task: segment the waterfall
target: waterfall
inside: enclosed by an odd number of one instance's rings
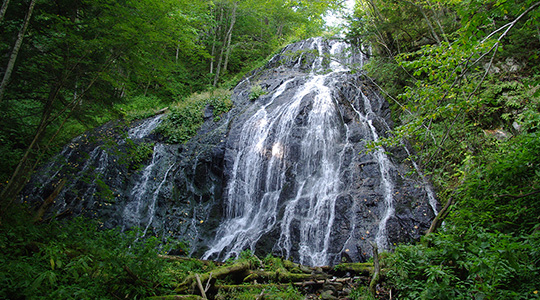
[[[167,144],[160,135],[151,134],[163,119],[161,115],[134,122],[130,125],[120,122],[111,122],[77,137],[35,175],[20,200],[39,205],[53,192],[60,180],[66,180],[66,184],[55,200],[50,214],[69,215],[83,215],[94,218],[105,228],[119,227],[123,229],[139,227],[142,234],[182,240],[190,244],[189,255],[210,259],[223,260],[236,257],[247,248],[258,255],[275,254],[306,265],[329,265],[341,262],[366,261],[371,255],[371,242],[375,241],[381,249],[390,249],[394,244],[417,240],[429,226],[436,210],[436,201],[427,181],[414,161],[407,161],[408,148],[376,147],[371,151],[365,150],[368,144],[383,139],[391,128],[388,103],[375,92],[374,85],[360,72],[351,72],[350,66],[361,67],[366,59],[342,41],[313,38],[288,45],[263,67],[252,72],[236,86],[232,94],[233,109],[221,118],[207,118],[195,137],[183,144]],[[253,100],[251,92],[255,86],[267,92]],[[139,150],[147,150],[151,145],[154,149],[151,156],[139,157]],[[419,177],[404,175],[415,168]]]
[[[389,171],[391,167],[391,163],[381,146],[377,146],[374,156],[379,167],[381,179],[381,188],[383,192],[385,211],[382,218],[379,222],[378,231],[375,238],[376,243],[380,249],[388,249],[387,232],[386,227],[389,218],[393,216],[395,211],[393,195],[394,185],[390,176]],[[372,140],[375,142],[379,141],[379,137],[375,128],[373,125],[373,119],[377,118],[372,109],[370,99],[359,89],[359,95],[358,99],[362,99],[365,111],[364,115],[353,106],[353,108],[362,122],[367,125],[370,130],[372,136]],[[385,121],[378,118],[381,122],[385,123]]]
[[[147,119],[142,122],[137,126],[132,128],[128,131],[128,138],[133,139],[137,138],[138,139],[144,138],[150,134],[161,123],[163,115],[158,115],[151,118]]]
[[[298,247],[300,263],[311,265],[323,265],[329,262],[328,252],[335,215],[336,200],[342,189],[340,170],[348,144],[347,129],[343,124],[333,92],[340,73],[349,71],[345,65],[347,45],[341,42],[333,42],[328,52],[331,62],[325,62],[324,47],[321,37],[308,42],[311,48],[319,53],[303,83],[296,90],[285,97],[281,97],[294,81],[297,85],[299,81],[296,77],[283,82],[275,91],[268,102],[263,105],[242,125],[238,148],[227,189],[225,218],[218,229],[215,240],[203,256],[205,259],[217,257],[223,259],[238,256],[241,251],[247,249],[255,250],[257,243],[262,236],[278,229],[280,234],[273,250],[282,253],[287,257],[291,256],[294,247]],[[299,149],[292,149],[290,139],[294,136],[300,136]],[[284,200],[284,190],[294,189],[293,196]],[[299,69],[303,56],[302,52],[293,68]],[[323,75],[317,74],[329,66],[330,72]],[[307,117],[300,119],[307,111]]]
[[[153,155],[151,163],[144,169],[140,178],[131,190],[129,202],[125,205],[122,216],[124,227],[130,227],[137,226],[144,227],[143,236],[146,234],[154,219],[156,205],[157,199],[163,187],[167,182],[169,173],[175,164],[169,162],[171,155],[167,154],[167,149],[162,143],[156,143],[153,150]]]

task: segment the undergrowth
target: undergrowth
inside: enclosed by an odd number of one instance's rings
[[[141,238],[138,230],[123,232],[116,230],[100,230],[97,222],[89,219],[77,218],[70,221],[61,221],[53,220],[47,223],[35,224],[29,214],[19,211],[3,224],[0,233],[0,299],[138,299],[149,296],[167,293],[173,281],[165,261],[157,258],[158,254],[166,252],[173,244],[163,245],[160,239],[155,237]]]
[[[222,114],[229,111],[232,107],[232,102],[230,98],[230,90],[217,89],[216,90],[192,94],[192,95],[170,106],[168,115],[156,130],[167,138],[168,142],[175,143],[182,143],[188,140],[195,135],[204,121],[204,111],[207,106],[211,107],[213,111],[213,118],[217,122]]]
[[[384,261],[388,266],[388,280],[398,292],[399,299],[539,299],[540,257],[540,193],[540,139],[536,133],[522,135],[500,143],[496,149],[484,151],[481,156],[471,157],[469,163],[461,169],[462,183],[452,196],[456,199],[444,227],[437,233],[425,237],[421,243],[416,245],[401,245]]]

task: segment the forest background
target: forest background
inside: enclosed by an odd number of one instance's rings
[[[170,275],[155,258],[156,241],[135,246],[137,239],[127,237],[115,242],[116,235],[76,221],[71,224],[32,224],[32,216],[22,217],[25,211],[12,201],[35,168],[76,135],[114,119],[130,120],[147,116],[163,108],[182,105],[198,92],[225,95],[245,73],[263,64],[270,55],[289,42],[317,35],[337,33],[325,27],[322,17],[328,9],[336,9],[341,1],[285,1],[261,0],[181,1],[84,0],[74,1],[4,0],[0,13],[0,65],[4,68],[0,88],[0,201],[5,218],[0,242],[1,262],[8,267],[0,273],[1,296],[54,297],[67,298],[76,291],[90,298],[100,296],[151,295],[166,290],[167,286],[151,287],[131,282],[125,268],[154,283]],[[399,299],[538,299],[540,271],[540,137],[540,69],[540,2],[525,0],[393,0],[358,0],[353,14],[349,16],[347,40],[370,56],[370,61],[363,71],[381,90],[391,104],[396,128],[383,143],[387,147],[406,141],[416,152],[415,158],[435,187],[442,209],[429,232],[418,244],[400,245],[383,259],[385,281],[381,291],[398,293]],[[179,142],[189,137],[173,135]],[[358,293],[355,298],[374,297]]]

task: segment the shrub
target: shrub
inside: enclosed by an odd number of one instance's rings
[[[139,231],[120,232],[116,230],[102,230],[99,222],[82,218],[62,222],[54,220],[46,224],[34,225],[29,215],[18,212],[0,229],[0,265],[0,299],[103,299],[126,298],[134,299],[168,292],[165,288],[170,280],[166,275],[165,262],[156,256],[166,251],[171,246],[154,237],[141,238]]]
[[[213,114],[215,119],[219,117],[222,113],[229,111],[232,106],[232,102],[230,98],[230,91],[226,90],[218,89],[217,90],[193,94],[189,97],[175,104],[170,107],[170,112],[158,128],[157,131],[163,134],[169,142],[176,143],[181,143],[185,142],[195,135],[200,127],[204,123],[203,114],[204,110],[207,105],[213,106]]]
[[[251,87],[249,96],[249,100],[253,101],[257,99],[261,96],[267,94],[267,91],[266,91],[262,88],[260,84],[257,83]]]

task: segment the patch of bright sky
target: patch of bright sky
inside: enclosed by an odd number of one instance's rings
[[[329,15],[324,18],[325,21],[327,26],[331,27],[335,27],[339,26],[344,25],[345,21],[346,20],[342,17],[345,15],[349,15],[353,13],[355,2],[355,0],[346,0],[345,3],[345,8],[343,12],[339,13],[340,12],[333,13]]]

